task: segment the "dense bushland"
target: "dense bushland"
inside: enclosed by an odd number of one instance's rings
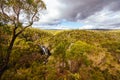
[[[56,30],[54,35],[54,31],[41,30],[32,28],[28,28],[20,35],[18,37],[15,41],[9,63],[8,70],[3,74],[2,79],[3,80],[120,80],[120,31],[108,31],[78,30],[59,31],[57,32]],[[8,46],[9,42],[11,38],[11,30],[9,27],[5,27],[1,26],[0,29],[0,66],[3,62],[3,60],[6,55],[6,49]],[[41,55],[40,52],[39,44],[44,45],[50,50],[52,54],[49,58],[47,64],[44,64],[46,57],[45,55]]]

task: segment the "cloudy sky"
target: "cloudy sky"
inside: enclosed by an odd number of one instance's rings
[[[35,22],[33,26],[35,27],[39,27],[43,29],[120,29],[120,0],[42,0],[45,2],[47,9],[47,10],[42,13],[44,14],[42,14],[39,22]]]

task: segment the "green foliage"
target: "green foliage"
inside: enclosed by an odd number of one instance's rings
[[[0,69],[3,64],[3,61],[5,58],[7,54],[6,53],[7,47],[9,43],[11,31],[9,26],[4,25],[0,26]]]
[[[108,41],[110,42],[106,42],[102,43],[102,47],[107,48],[108,51],[112,53],[120,53],[120,42],[114,41]]]
[[[17,0],[1,0],[0,3],[1,7],[0,8],[1,11],[0,16],[1,17],[0,22],[6,23],[4,22],[10,23],[14,25],[16,25],[17,23],[17,27],[21,27],[22,26],[18,26],[20,23],[19,16],[23,15],[23,13],[26,20],[25,23],[26,21],[30,24],[34,22],[32,21],[36,21],[34,20],[36,19],[38,15],[36,14],[39,14],[40,9],[46,9],[46,7],[43,1],[41,0],[23,0],[25,1]],[[8,13],[12,14],[10,15],[6,14]],[[24,22],[21,22],[22,25]],[[12,22],[14,23],[11,23]]]
[[[25,29],[31,26],[32,26],[32,25],[34,21],[38,21],[39,19],[39,15],[41,10],[46,9],[46,7],[43,1],[41,0],[0,0],[0,27],[6,25],[10,24],[11,26],[10,25],[11,29],[9,30],[12,30],[12,35],[10,36],[11,38],[10,37],[10,42],[6,41],[8,42],[7,49],[6,53],[3,52],[3,48],[2,50],[1,48],[2,52],[0,55],[0,58],[2,58],[0,62],[0,80],[1,78],[1,77],[3,74],[8,68],[7,68],[9,65],[11,59],[10,59],[12,52],[14,44],[16,39],[21,33],[25,31]],[[31,44],[32,46],[32,42],[28,42],[26,47],[24,48],[31,49],[29,48],[30,46]],[[24,20],[22,19],[21,21],[20,17],[23,16],[24,16]],[[5,59],[4,59],[2,55],[5,54],[6,54]],[[1,47],[1,46],[4,47],[0,44],[0,49]],[[31,40],[31,38],[29,39],[28,37],[28,40]],[[1,39],[1,35],[0,37]]]
[[[62,31],[54,32],[58,34],[54,34],[49,31],[36,29],[32,28],[28,28],[20,35],[19,35],[14,44],[13,50],[11,55],[9,64],[8,69],[4,74],[2,77],[2,80],[45,80],[43,79],[50,80],[120,80],[120,66],[118,61],[120,54],[119,56],[120,44],[119,42],[120,38],[120,32],[108,31],[90,31],[78,30]],[[0,38],[2,35],[0,46],[1,46],[2,55],[0,54],[2,58],[0,58],[0,62],[6,55],[5,51],[7,47],[8,46],[6,42],[10,43],[9,42],[11,34],[10,34],[4,27],[5,31],[4,33],[3,26],[0,31]],[[47,45],[47,46],[50,50],[52,54],[48,59],[48,60],[47,64],[44,64],[45,59],[46,61],[46,56],[44,56],[40,55],[40,49],[38,45],[38,44]],[[5,40],[1,41],[3,38]],[[6,28],[9,30],[11,29]]]
[[[120,59],[120,42],[118,41],[107,41],[109,42],[105,42],[101,44],[103,48],[106,48],[108,52],[112,53],[112,54],[115,58],[115,60],[119,61]]]
[[[79,41],[75,42],[72,46],[71,44],[70,51],[69,55],[71,55],[68,57],[72,56],[70,57],[76,58],[82,56],[80,55],[84,55],[84,53],[92,53],[93,52],[95,48],[92,46],[86,43],[81,41]]]
[[[70,43],[66,41],[62,42],[60,42],[56,47],[54,51],[54,52],[53,56],[58,57],[64,58],[66,55],[66,51],[68,48]]]

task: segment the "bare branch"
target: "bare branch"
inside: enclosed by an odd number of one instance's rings
[[[2,4],[0,5],[2,13],[2,14],[6,16],[4,17],[6,17],[11,20],[10,18],[5,12]]]
[[[28,24],[30,25],[26,26],[21,30],[17,33],[14,35],[17,36],[22,33],[25,29],[31,26],[33,24]]]
[[[17,18],[17,23],[19,23],[19,19],[20,11],[21,10],[19,6],[13,6],[13,10],[17,17],[16,20]],[[16,9],[17,7],[17,11]]]
[[[32,24],[33,24],[34,18],[36,15],[38,11],[36,10],[31,19]]]

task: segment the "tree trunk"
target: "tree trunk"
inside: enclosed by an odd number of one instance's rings
[[[14,42],[17,36],[13,35],[12,39],[9,46],[8,46],[6,58],[4,60],[3,65],[0,70],[0,80],[3,74],[7,69],[10,57],[10,56]]]

